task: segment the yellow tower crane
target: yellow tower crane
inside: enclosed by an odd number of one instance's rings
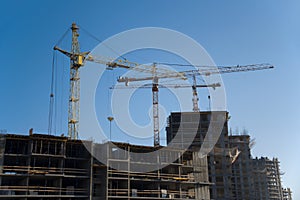
[[[54,49],[62,53],[70,58],[70,91],[69,98],[68,121],[68,137],[72,139],[78,139],[79,118],[79,114],[80,108],[79,109],[80,93],[80,73],[79,69],[84,65],[86,61],[93,62],[106,65],[108,69],[120,68],[124,68],[129,70],[133,70],[144,73],[149,73],[153,74],[153,67],[148,65],[143,65],[125,60],[118,60],[102,57],[100,58],[96,56],[91,55],[90,52],[81,52],[78,40],[79,34],[79,28],[74,22],[71,27],[72,33],[72,46],[70,52],[62,49],[57,46],[54,47]],[[183,77],[182,74],[172,71],[165,69],[157,69],[156,73],[163,77],[166,74],[171,74],[175,77]]]

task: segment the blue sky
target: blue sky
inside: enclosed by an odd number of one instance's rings
[[[22,133],[27,134],[29,128],[33,128],[38,132],[47,133],[49,95],[53,47],[72,22],[76,22],[98,38],[103,40],[115,34],[129,29],[148,26],[169,28],[183,33],[193,38],[205,48],[217,65],[226,65],[247,64],[268,62],[276,66],[274,70],[223,75],[223,79],[226,89],[228,110],[231,116],[230,125],[234,131],[237,127],[241,130],[247,129],[252,138],[256,138],[256,144],[253,150],[253,156],[274,156],[280,158],[282,171],[286,172],[283,178],[284,185],[291,187],[294,193],[294,199],[300,199],[299,183],[295,182],[299,179],[298,168],[300,164],[298,153],[300,122],[299,66],[300,62],[300,28],[299,24],[300,14],[300,4],[297,0],[285,1],[236,1],[111,1],[2,1],[0,19],[0,52],[2,56],[0,79],[0,92],[2,96],[0,106],[0,129],[6,129],[11,133]],[[87,39],[81,42],[83,50],[89,50],[97,44],[96,40]],[[59,108],[62,112],[57,114],[57,119],[65,119],[67,109],[61,103]],[[58,122],[57,130],[65,132],[66,122]],[[67,87],[68,83],[62,75],[61,82],[61,88]],[[68,67],[68,60],[61,57],[59,62]],[[149,56],[141,54],[147,60],[153,59],[153,55]],[[61,46],[68,48],[68,41],[64,41]],[[101,115],[105,116],[111,114],[107,110]],[[67,93],[61,92],[61,97],[67,97]],[[108,123],[103,127],[108,130]],[[114,82],[108,77],[108,82]],[[160,55],[160,60],[165,59]],[[146,94],[151,98],[150,93]]]

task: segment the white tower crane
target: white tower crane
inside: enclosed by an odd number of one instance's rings
[[[128,85],[129,82],[152,80],[153,115],[153,122],[154,146],[160,146],[159,131],[159,121],[158,98],[158,80],[164,78],[183,78],[185,79],[192,76],[193,78],[193,87],[192,85],[193,93],[193,112],[199,112],[198,101],[199,100],[197,92],[196,76],[204,76],[202,75],[208,76],[214,74],[219,74],[237,72],[242,72],[260,70],[275,68],[269,64],[255,64],[247,65],[239,66],[241,65],[233,66],[225,66],[227,67],[221,66],[217,67],[209,66],[195,66],[199,69],[197,70],[182,71],[177,74],[167,74],[167,73],[160,75],[156,73],[157,69],[157,65],[154,63],[153,65],[152,76],[139,78],[133,77],[120,77],[117,82],[125,82],[125,85]]]

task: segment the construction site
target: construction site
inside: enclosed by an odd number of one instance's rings
[[[201,111],[198,104],[197,87],[219,87],[219,84],[209,85],[197,85],[195,77],[205,74],[240,72],[270,69],[274,66],[264,64],[226,67],[220,67],[216,70],[211,68],[200,71],[186,71],[169,75],[168,77],[176,78],[184,76],[192,78],[192,94],[193,112],[171,112],[167,118],[166,135],[166,147],[160,144],[158,109],[158,79],[166,77],[165,71],[162,75],[151,67],[151,77],[135,78],[119,78],[119,82],[129,82],[143,80],[149,80],[153,81],[151,86],[153,98],[153,146],[139,145],[129,143],[109,141],[98,143],[88,139],[82,140],[78,138],[79,115],[79,68],[87,61],[105,64],[109,68],[122,68],[134,70],[136,64],[125,61],[106,62],[97,60],[86,52],[80,52],[78,40],[78,27],[72,23],[72,50],[68,52],[56,46],[53,48],[69,57],[71,61],[70,74],[70,85],[68,131],[68,136],[36,133],[31,128],[27,135],[12,133],[0,134],[0,199],[23,200],[31,199],[42,200],[54,199],[63,200],[102,200],[125,199],[143,199],[147,200],[166,199],[225,200],[292,200],[292,192],[290,188],[284,188],[281,179],[282,174],[277,157],[270,159],[266,157],[254,158],[251,154],[253,142],[248,134],[230,134],[228,124],[230,117],[227,111]],[[222,122],[218,138],[211,133],[211,125]],[[207,144],[206,137],[213,145],[206,154],[199,154]],[[50,99],[54,98],[51,91]]]
[[[131,156],[130,152],[141,153],[145,155],[158,149],[156,147],[132,145],[127,143],[116,143],[94,144],[90,141],[73,140],[63,136],[51,136],[33,133],[31,129],[28,135],[5,134],[1,136],[1,192],[0,198],[5,199],[110,199],[218,199],[291,199],[291,191],[287,188],[283,189],[281,185],[281,176],[278,159],[258,158],[252,159],[250,152],[250,135],[229,136],[226,122],[219,141],[211,153],[203,159],[198,156],[198,145],[192,146],[186,151],[167,148],[162,150],[149,160],[145,156],[143,160],[138,157]],[[172,113],[169,119],[174,119],[179,115],[184,118],[189,118],[194,115],[202,116],[200,126],[205,127],[210,112],[191,113]],[[93,147],[95,152],[106,158],[107,163],[101,163],[90,154],[87,146]],[[173,131],[179,123],[175,121],[170,121],[168,135],[172,137]],[[155,165],[159,166],[157,170],[146,172],[138,172],[140,167],[146,168]],[[201,142],[201,137],[196,137],[194,142]],[[116,150],[114,146],[117,146],[124,151]],[[175,161],[168,164],[170,158]],[[224,111],[222,114],[227,115]],[[164,167],[160,168],[163,163]]]

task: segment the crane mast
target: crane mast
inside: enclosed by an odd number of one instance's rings
[[[159,146],[160,142],[159,133],[159,120],[158,95],[158,79],[156,76],[156,65],[154,62],[152,69],[152,74],[154,77],[153,76],[152,90],[153,96],[152,94],[153,102],[153,122],[154,140],[154,147]]]
[[[197,86],[196,81],[196,76],[197,75],[193,74],[193,83],[192,88],[193,92],[193,96],[192,100],[193,104],[193,111],[196,112],[200,112],[198,104],[199,99],[198,96],[197,89],[196,84]]]
[[[160,142],[159,131],[159,116],[158,93],[158,78],[154,77],[153,82],[152,91],[153,95],[153,121],[154,139],[154,147],[159,146]]]
[[[69,98],[68,129],[68,137],[69,137],[73,139],[77,139],[78,137],[79,115],[79,111],[80,89],[80,73],[79,69],[82,65],[82,59],[78,56],[71,56],[70,58],[71,62],[70,69],[70,89]],[[72,44],[71,53],[74,55],[79,55],[80,53],[80,48],[78,40],[78,28],[75,23],[73,23],[71,28],[72,32]]]

